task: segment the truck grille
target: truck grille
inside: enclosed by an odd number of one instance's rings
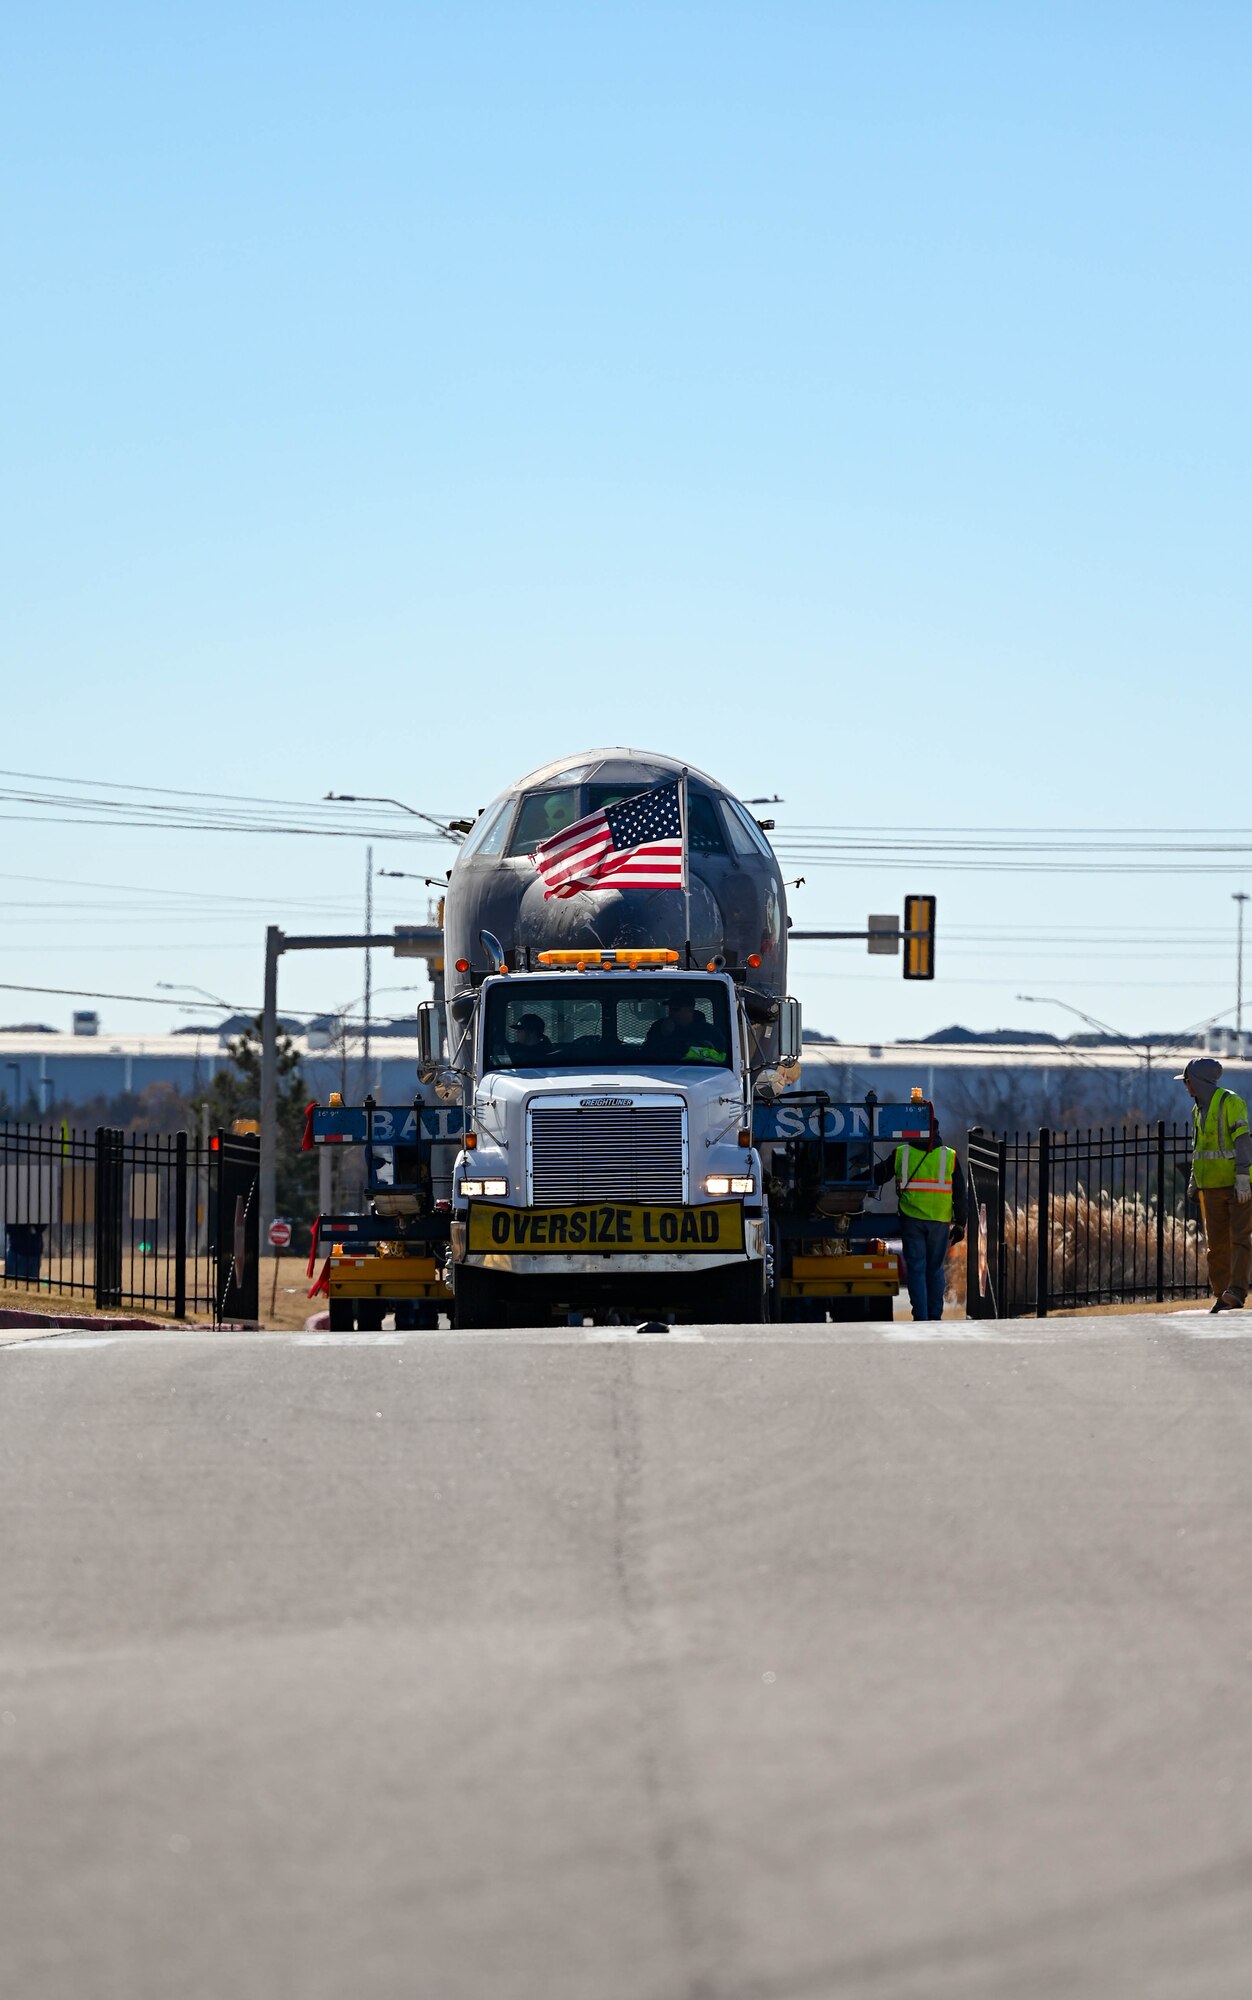
[[[607,1200],[679,1203],[684,1199],[684,1113],[681,1105],[638,1105],[607,1108],[534,1106],[530,1113],[532,1200],[537,1203]]]

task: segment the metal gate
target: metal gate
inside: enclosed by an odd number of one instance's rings
[[[139,1308],[173,1315],[210,1311],[218,1319],[257,1319],[259,1254],[258,1139],[218,1133],[204,1142],[187,1134],[126,1133],[101,1126],[93,1132],[0,1122],[0,1232],[3,1250],[0,1289],[78,1295],[105,1309]]]
[[[217,1134],[210,1143],[215,1155],[216,1245],[214,1309],[215,1321],[256,1321],[259,1316],[259,1192],[260,1142],[258,1137]]]
[[[1207,1291],[1207,1269],[1198,1214],[1187,1202],[1191,1127],[1156,1125],[1060,1132],[1043,1127],[1036,1133],[997,1138],[975,1127],[968,1135],[967,1317],[1045,1316],[1055,1310],[1202,1296]]]

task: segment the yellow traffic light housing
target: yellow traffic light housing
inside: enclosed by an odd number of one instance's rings
[[[905,900],[903,977],[907,980],[932,980],[934,976],[934,960],[936,913],[936,898],[932,896],[907,896]]]

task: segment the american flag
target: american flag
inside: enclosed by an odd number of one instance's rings
[[[679,782],[670,782],[596,811],[542,842],[530,857],[545,885],[545,898],[566,897],[597,887],[685,889],[683,822]]]

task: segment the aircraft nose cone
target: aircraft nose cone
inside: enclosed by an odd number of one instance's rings
[[[542,882],[537,878],[524,892],[519,913],[519,942],[534,952],[551,949],[670,948],[682,954],[685,943],[685,898],[674,889],[585,891],[569,899],[553,898],[545,900]],[[725,949],[725,923],[716,899],[702,882],[693,878],[690,894],[691,944],[700,964]]]

